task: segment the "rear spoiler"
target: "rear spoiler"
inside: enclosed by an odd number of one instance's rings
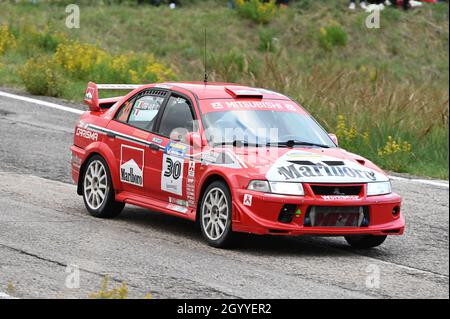
[[[90,111],[98,112],[105,108],[109,108],[110,107],[122,98],[122,96],[102,99],[98,99],[98,90],[133,90],[143,86],[143,85],[116,84],[97,84],[89,81],[87,88],[85,92],[84,103],[89,106]]]

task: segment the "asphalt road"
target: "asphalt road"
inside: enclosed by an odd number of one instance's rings
[[[0,299],[10,295],[20,298],[85,298],[99,289],[102,280],[106,274],[114,286],[123,281],[127,283],[132,298],[140,298],[151,292],[153,298],[376,298],[449,298],[449,187],[424,184],[406,180],[395,180],[393,189],[404,197],[403,211],[407,220],[407,231],[403,237],[390,237],[382,247],[368,251],[353,250],[340,238],[325,238],[309,237],[291,238],[244,236],[241,247],[231,250],[219,250],[207,246],[192,223],[172,217],[134,207],[127,207],[119,218],[112,220],[99,220],[89,216],[70,179],[70,148],[74,124],[78,115],[0,96]],[[79,269],[79,285],[69,279],[75,278]],[[80,105],[67,105],[74,108],[83,109]]]

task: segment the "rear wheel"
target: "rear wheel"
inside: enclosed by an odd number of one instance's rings
[[[83,178],[83,197],[86,208],[92,216],[100,218],[112,218],[118,216],[121,212],[125,205],[124,203],[116,202],[115,199],[115,194],[109,169],[105,160],[100,156],[96,155],[89,159],[89,160],[84,171]]]
[[[367,249],[376,247],[380,245],[386,240],[387,236],[362,235],[353,235],[351,236],[345,236],[345,239],[352,247],[360,249]]]
[[[220,248],[224,248],[232,245],[233,235],[231,228],[232,220],[232,205],[230,192],[226,184],[221,181],[217,181],[210,184],[207,188],[202,198],[200,216],[200,227],[203,236],[210,246]]]

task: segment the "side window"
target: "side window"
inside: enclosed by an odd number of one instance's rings
[[[153,127],[154,121],[157,115],[160,108],[164,101],[164,97],[146,95],[139,98],[135,101],[134,105],[128,120],[128,124],[133,126],[144,130],[151,131]]]
[[[184,98],[175,96],[171,96],[163,113],[160,125],[159,132],[162,136],[170,137],[173,132],[177,130],[181,130],[187,132],[194,132],[194,119],[191,112],[190,102]]]
[[[147,94],[144,92],[131,100],[126,102],[122,108],[118,111],[115,117],[116,120],[147,131],[151,131],[153,127],[158,112],[162,105],[164,101],[164,96],[155,96]]]

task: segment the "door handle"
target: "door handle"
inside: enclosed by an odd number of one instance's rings
[[[154,144],[151,144],[149,145],[150,149],[157,151],[161,150],[160,149],[158,145]]]

